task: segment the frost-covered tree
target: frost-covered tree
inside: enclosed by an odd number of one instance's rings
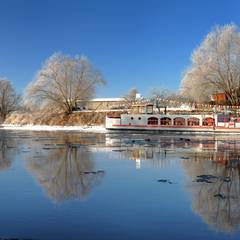
[[[124,100],[124,104],[126,108],[131,109],[133,105],[137,100],[137,98],[138,90],[135,88],[131,88],[128,92],[123,98]]]
[[[178,105],[184,102],[189,102],[189,99],[185,98],[178,92],[173,91],[165,88],[161,88],[159,89],[155,88],[150,91],[150,97],[151,101],[155,104],[155,106],[160,114],[161,107],[162,108],[163,108],[167,106],[180,106]]]
[[[131,88],[128,92],[124,97],[126,100],[135,101],[137,97],[138,91],[136,88]]]
[[[7,115],[14,111],[19,107],[20,103],[20,97],[16,92],[11,83],[8,79],[2,78],[0,78],[0,120],[3,121],[6,119]]]
[[[95,94],[96,86],[105,82],[100,72],[94,69],[86,57],[80,56],[73,57],[57,53],[52,55],[45,63],[42,68],[37,74],[35,81],[31,82],[29,86],[27,87],[25,103],[32,105],[33,104],[42,108],[49,108],[49,106],[63,111],[70,114],[76,105],[77,100],[86,100],[92,98]]]
[[[219,92],[223,92],[227,97],[230,105],[240,105],[240,33],[236,25],[231,24],[220,27],[216,27],[209,33],[201,44],[193,53],[191,59],[192,63],[189,69],[185,73],[181,83],[182,94],[198,102],[202,102],[209,101],[212,94]]]

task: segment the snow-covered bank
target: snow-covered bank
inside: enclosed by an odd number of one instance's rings
[[[0,127],[0,129],[13,130],[20,130],[39,131],[70,131],[89,132],[102,133],[106,133],[107,131],[104,126],[57,126],[39,125],[24,125],[6,124],[1,124]]]

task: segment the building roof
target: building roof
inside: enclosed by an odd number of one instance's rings
[[[123,101],[126,99],[122,98],[95,98],[88,101],[97,102],[117,102],[120,101],[118,102]]]

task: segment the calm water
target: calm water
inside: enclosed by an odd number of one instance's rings
[[[240,136],[221,136],[171,135],[123,134],[91,134],[47,132],[0,131],[0,239],[124,239],[239,239],[240,235]]]

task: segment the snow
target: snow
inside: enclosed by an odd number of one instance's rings
[[[72,131],[87,132],[102,133],[106,133],[107,131],[105,127],[103,126],[57,126],[39,125],[24,125],[6,124],[2,124],[1,126],[0,124],[0,129],[13,130],[19,130],[38,131]]]

